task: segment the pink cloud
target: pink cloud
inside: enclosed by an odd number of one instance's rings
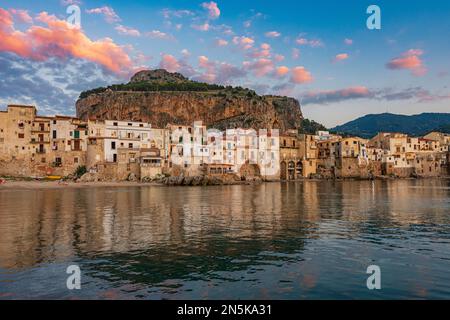
[[[228,45],[228,41],[227,41],[223,39],[217,39],[215,42],[216,46],[220,47],[225,46],[227,46]]]
[[[235,36],[232,40],[233,43],[241,48],[241,49],[246,50],[250,49],[253,45],[254,44],[254,40],[252,38],[244,36],[238,37],[239,36]]]
[[[205,72],[195,77],[200,81],[208,82],[227,83],[230,79],[237,78],[246,77],[246,72],[242,69],[230,64],[225,62],[211,61],[205,56],[199,56],[198,61],[199,68],[203,69]]]
[[[299,45],[307,45],[313,48],[322,47],[324,46],[323,42],[319,39],[309,39],[301,37],[300,37],[296,39],[296,43]]]
[[[211,19],[216,19],[220,16],[221,12],[219,8],[218,7],[217,3],[216,3],[212,1],[210,2],[206,2],[202,3],[202,7],[208,11],[208,17]]]
[[[169,54],[164,54],[159,64],[159,67],[163,69],[165,69],[170,72],[176,72],[180,70],[181,66],[181,65],[177,59],[173,56]]]
[[[156,39],[162,39],[169,40],[173,39],[173,36],[169,34],[162,32],[158,30],[153,30],[149,32],[144,33],[146,34],[145,35],[151,38]]]
[[[347,45],[352,45],[353,44],[353,40],[348,38],[346,38],[345,40],[344,38],[344,43]]]
[[[244,69],[252,71],[254,75],[258,77],[262,77],[267,75],[274,71],[275,68],[273,63],[270,59],[262,58],[252,62],[246,61],[244,61],[243,64]]]
[[[195,24],[191,25],[192,28],[199,31],[208,31],[210,28],[210,26],[208,22],[204,22],[206,23],[198,25]]]
[[[346,53],[342,53],[337,55],[336,55],[333,61],[336,62],[342,61],[345,60],[349,58],[349,55]]]
[[[21,21],[21,22],[30,24],[33,23],[33,18],[29,15],[27,10],[13,9],[8,10]]]
[[[427,70],[422,61],[420,57],[423,55],[423,51],[419,49],[411,49],[405,52],[399,57],[393,59],[385,65],[386,67],[392,70],[399,70],[404,69],[411,70],[412,74],[416,76],[421,76],[426,74]]]
[[[340,102],[345,100],[361,98],[367,98],[373,96],[373,93],[369,91],[369,89],[363,86],[357,86],[336,90],[327,90],[311,91],[304,94],[303,103],[309,103],[324,104],[336,102]]]
[[[141,35],[139,31],[139,30],[128,27],[121,25],[117,25],[115,28],[115,29],[119,34],[131,36],[135,37],[139,37]]]
[[[129,72],[133,66],[131,59],[122,47],[114,43],[112,39],[106,38],[98,41],[94,41],[87,37],[80,28],[75,28],[63,20],[59,20],[54,16],[47,13],[43,12],[38,15],[37,20],[45,24],[46,27],[34,25],[24,32],[15,30],[11,14],[7,11],[0,8],[0,51],[5,51],[14,53],[22,57],[38,61],[44,61],[54,57],[62,59],[69,57],[79,58],[97,63],[114,72],[119,73]]]
[[[274,60],[278,62],[280,62],[284,60],[285,58],[284,56],[280,54],[276,54],[274,57]]]
[[[267,37],[272,38],[276,38],[282,35],[280,34],[282,33],[280,33],[276,31],[268,31],[270,32],[266,32],[265,35]]]
[[[269,58],[271,55],[270,50],[271,48],[269,44],[265,43],[264,43],[260,45],[260,50],[256,49],[252,52],[247,55],[248,56],[252,58]]]
[[[102,6],[104,7],[95,8],[87,10],[85,11],[89,14],[100,14],[104,16],[105,20],[109,23],[113,23],[121,21],[120,17],[115,13],[114,9],[108,6]]]
[[[298,66],[294,68],[293,67],[291,74],[291,82],[298,84],[309,83],[313,81],[313,78],[310,72],[306,70],[303,66]]]
[[[275,75],[279,77],[283,77],[285,76],[289,73],[290,69],[288,67],[284,66],[279,66],[281,67],[277,67],[275,73],[277,74]]]

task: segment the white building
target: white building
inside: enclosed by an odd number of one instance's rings
[[[149,123],[139,122],[125,121],[105,120],[104,152],[106,162],[117,162],[117,150],[120,148],[136,149],[147,148],[151,145],[152,137],[153,137],[151,125]]]

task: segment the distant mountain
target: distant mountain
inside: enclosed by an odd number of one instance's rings
[[[366,138],[370,138],[374,136],[379,132],[398,132],[405,133],[412,136],[421,136],[433,131],[450,132],[450,113],[424,113],[410,116],[387,113],[383,113],[381,114],[370,114],[330,129],[333,132],[358,136]]]

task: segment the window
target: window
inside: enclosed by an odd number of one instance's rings
[[[52,134],[52,138],[55,139],[57,138],[57,131],[55,130],[53,130]]]
[[[116,149],[116,143],[117,142],[113,141],[111,143],[111,149],[114,150]]]
[[[132,149],[133,148],[133,144],[131,143],[129,143],[128,146],[129,149]]]
[[[19,133],[18,136],[18,138],[23,139],[24,138],[24,134],[23,133]]]
[[[118,124],[119,123],[115,122],[114,121],[113,126],[118,126]]]

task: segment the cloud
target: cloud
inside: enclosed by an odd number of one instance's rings
[[[167,71],[172,72],[178,72],[182,74],[187,77],[190,77],[196,74],[196,72],[192,66],[188,64],[187,59],[189,56],[185,54],[183,54],[183,58],[182,59],[178,59],[173,56],[174,55],[168,54],[162,54],[161,60],[158,65],[158,68],[166,69]]]
[[[138,37],[141,35],[139,31],[139,30],[128,27],[121,25],[117,25],[115,28],[116,31],[120,34],[129,36]]]
[[[387,68],[393,70],[399,70],[403,69],[410,70],[413,75],[417,76],[421,76],[426,74],[427,70],[422,61],[421,56],[423,55],[423,51],[419,49],[411,49],[405,52],[399,57],[393,59],[385,65]]]
[[[177,59],[172,55],[168,54],[164,54],[159,64],[159,68],[165,69],[170,72],[177,72],[181,69],[181,65]]]
[[[0,53],[0,103],[10,104],[11,103],[36,105],[41,114],[62,114],[75,115],[75,102],[81,91],[120,82],[124,80],[107,70],[96,64],[88,61],[72,58],[62,61],[56,58],[51,58],[45,61],[35,61],[26,59],[11,53]]]
[[[269,44],[265,43],[264,43],[260,45],[260,49],[254,49],[251,53],[247,54],[248,57],[255,58],[270,58],[271,55],[270,50],[271,48]]]
[[[15,16],[17,17],[20,22],[26,23],[30,24],[33,23],[33,19],[29,14],[27,10],[13,9],[8,10]]]
[[[294,68],[293,68],[291,72],[291,82],[295,83],[296,84],[300,84],[309,83],[313,81],[313,78],[310,72],[306,70],[303,66],[298,66]]]
[[[404,100],[414,100],[420,103],[425,103],[445,100],[450,99],[450,94],[445,94],[433,93],[428,90],[421,87],[412,87],[400,90],[395,90],[392,88],[386,88],[374,91],[374,96],[376,99],[389,101]]]
[[[206,23],[198,25],[196,24],[192,24],[191,27],[196,30],[201,31],[208,31],[210,28],[210,26],[208,22],[204,22]]]
[[[246,50],[250,49],[253,45],[255,41],[251,37],[243,36],[237,37],[239,36],[235,36],[234,38],[233,36],[232,42],[240,48],[244,50]]]
[[[103,15],[105,20],[109,23],[113,23],[121,21],[120,17],[115,13],[114,9],[108,6],[102,6],[104,7],[100,7],[87,10],[85,11],[89,14],[99,14]]]
[[[252,26],[252,23],[256,20],[260,18],[265,18],[265,15],[260,12],[256,12],[249,18],[243,22],[243,24],[244,28],[248,28]],[[254,12],[254,10],[250,10],[253,12]]]
[[[340,102],[345,100],[361,98],[366,98],[372,96],[372,94],[366,87],[362,86],[353,87],[337,90],[333,90],[311,91],[307,92],[303,95],[302,104],[326,104],[336,102]]]
[[[77,5],[81,5],[82,3],[82,1],[80,0],[61,0],[60,3],[62,6]]]
[[[356,86],[347,88],[334,90],[327,90],[311,91],[304,93],[302,101],[303,104],[317,104],[324,105],[332,103],[338,103],[343,101],[366,98],[369,99],[373,99],[381,101],[398,101],[409,100],[421,103],[427,103],[446,100],[450,100],[450,94],[439,94],[433,93],[428,90],[421,87],[415,87],[398,90],[390,88],[375,89],[371,90],[364,86]]]
[[[344,38],[344,43],[347,45],[352,45],[353,44],[353,40],[348,38],[346,38],[345,40]]]
[[[233,65],[225,62],[211,61],[205,56],[199,56],[198,61],[199,68],[200,68],[206,71],[194,77],[194,79],[206,82],[213,83],[219,83],[224,84],[228,82],[233,79],[245,77],[247,74],[244,70]]]
[[[215,44],[215,45],[219,47],[226,46],[228,45],[228,41],[227,41],[223,39],[216,39]]]
[[[266,32],[265,35],[267,37],[272,38],[276,38],[282,35],[280,34],[282,33],[280,33],[276,31],[268,31],[270,32]]]
[[[313,48],[322,47],[324,46],[324,43],[319,39],[309,39],[302,37],[300,37],[295,40],[295,41],[298,45],[309,46]]]
[[[300,57],[300,50],[298,48],[294,48],[292,49],[292,53],[291,55],[292,59],[296,60],[297,59]]]
[[[244,69],[252,71],[255,76],[258,77],[262,77],[268,75],[274,71],[275,67],[272,61],[272,60],[266,58],[262,58],[252,62],[246,61],[244,61],[243,64]]]
[[[208,17],[211,19],[216,19],[220,16],[221,12],[216,3],[212,1],[210,2],[206,2],[202,3],[202,7],[208,11]]]
[[[161,13],[165,19],[168,19],[173,17],[178,18],[182,18],[188,16],[193,16],[194,14],[192,11],[188,10],[171,10],[167,8],[161,10]]]
[[[186,58],[190,56],[191,54],[188,49],[183,49],[182,48],[181,53],[183,56],[184,57]]]
[[[73,57],[83,59],[97,63],[112,71],[117,73],[124,72],[129,72],[132,67],[132,61],[124,49],[116,44],[109,38],[93,41],[84,34],[81,29],[73,27],[65,21],[57,19],[56,17],[45,12],[40,13],[36,19],[40,22],[44,23],[46,27],[34,25],[24,32],[15,30],[11,14],[7,11],[0,8],[0,51],[5,52],[12,52],[22,57],[31,59],[37,61],[45,61],[52,57],[62,59]]]
[[[175,38],[171,35],[164,32],[162,32],[158,30],[153,30],[149,32],[146,32],[145,34],[146,36],[154,39],[158,39],[171,40]]]
[[[348,59],[349,57],[350,56],[346,53],[340,53],[342,54],[338,54],[334,57],[333,61],[336,62],[342,61]]]
[[[287,82],[287,83],[278,84],[272,87],[271,90],[274,94],[284,96],[292,96],[295,88],[295,85],[291,83]]]
[[[275,73],[277,77],[283,77],[287,75],[289,73],[290,69],[288,67],[284,66],[279,66],[278,68],[277,66]]]
[[[280,54],[276,54],[274,57],[274,60],[278,62],[280,62],[284,60],[285,58],[284,56]]]

